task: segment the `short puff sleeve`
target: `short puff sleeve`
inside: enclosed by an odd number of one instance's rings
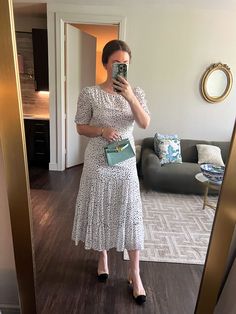
[[[134,93],[139,102],[144,110],[149,116],[151,115],[149,110],[148,107],[146,97],[144,91],[139,87],[135,87],[133,90]]]
[[[92,106],[90,94],[89,89],[89,87],[86,87],[82,89],[79,95],[77,103],[77,110],[74,121],[75,122],[78,124],[89,124],[90,121],[92,116]]]

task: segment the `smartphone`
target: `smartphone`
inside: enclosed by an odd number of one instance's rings
[[[118,74],[119,75],[125,78],[126,79],[127,79],[128,65],[125,63],[113,63],[112,66],[112,78],[115,79],[119,80],[118,78]],[[117,90],[114,86],[114,91],[119,92],[121,91]]]

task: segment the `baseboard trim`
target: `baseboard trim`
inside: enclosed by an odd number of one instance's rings
[[[8,304],[4,304],[0,303],[0,310],[3,309],[14,309],[18,310],[19,309],[20,311],[20,306],[18,305]]]
[[[54,171],[58,171],[58,164],[56,163],[49,163],[49,170]]]
[[[19,305],[5,304],[0,304],[0,314],[21,314],[20,306]]]

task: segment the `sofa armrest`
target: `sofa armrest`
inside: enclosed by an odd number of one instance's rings
[[[157,170],[158,172],[161,168],[161,164],[160,161],[158,157],[154,151],[153,149],[148,148],[144,148],[142,151],[141,165],[142,171],[143,176],[148,168],[148,170],[153,169],[155,173]]]

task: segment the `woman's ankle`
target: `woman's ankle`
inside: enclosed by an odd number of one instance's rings
[[[99,257],[107,257],[107,252],[105,249],[104,251],[100,251],[99,253]]]
[[[98,271],[101,272],[108,272],[108,259],[106,251],[104,252],[105,251],[101,251],[99,255],[98,264]]]
[[[130,273],[136,274],[140,274],[140,268],[138,267],[133,268],[135,267],[129,267],[128,269]]]

